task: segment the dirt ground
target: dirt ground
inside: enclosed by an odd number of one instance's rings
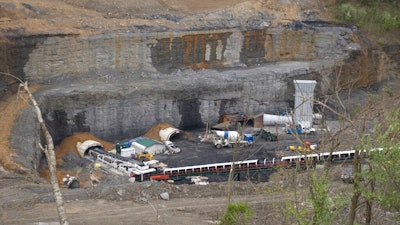
[[[206,0],[202,1],[190,0],[185,1],[173,0],[149,0],[145,1],[135,0],[114,0],[110,1],[104,0],[60,0],[54,1],[32,0],[25,1],[17,0],[5,0],[1,2],[0,15],[0,28],[5,34],[18,35],[22,32],[28,34],[36,34],[40,33],[51,34],[75,34],[84,35],[107,32],[111,30],[126,32],[126,28],[135,26],[146,27],[164,27],[175,30],[192,29],[193,24],[209,19],[218,21],[222,18],[214,15],[224,15],[225,11],[227,16],[241,17],[245,20],[260,11],[268,10],[270,14],[277,19],[273,20],[278,24],[285,23],[303,17],[303,11],[309,9],[316,12],[320,16],[326,16],[328,12],[323,4],[319,4],[314,1],[299,1],[243,0],[232,0],[228,1],[216,0]]]
[[[141,189],[137,195],[141,195],[147,191],[150,193],[157,191],[151,190],[152,186],[162,186],[166,188],[170,195],[170,200],[163,200],[156,196],[151,199],[140,201],[124,199],[124,195],[133,194],[125,189],[115,189],[115,191],[120,193],[119,199],[95,199],[97,198],[84,199],[75,194],[74,197],[67,200],[65,205],[70,224],[174,224],[185,225],[196,224],[216,224],[223,211],[228,200],[226,196],[226,184],[213,184],[209,187],[189,185],[174,185],[163,183],[143,183],[139,185],[147,187]],[[251,205],[255,212],[254,218],[252,224],[280,224],[278,219],[279,211],[282,201],[289,193],[282,190],[282,186],[278,185],[268,187],[254,184],[252,188],[243,188],[243,185],[236,185],[237,192],[233,192],[232,197],[232,201],[244,201]],[[26,198],[23,204],[15,202],[7,202],[8,207],[0,213],[2,224],[39,224],[54,224],[57,220],[57,215],[54,203],[44,202],[32,203],[30,198]],[[73,190],[68,190],[64,192],[64,196],[68,196]],[[24,189],[27,187],[19,186],[19,188]],[[18,196],[14,196],[18,200]]]

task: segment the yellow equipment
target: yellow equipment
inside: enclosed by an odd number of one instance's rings
[[[292,145],[288,147],[290,148],[289,149],[292,151],[298,150],[297,151],[301,152],[303,149],[303,147],[302,146],[298,146],[296,150],[296,147],[297,146]]]
[[[308,153],[311,152],[311,143],[307,141],[304,143],[305,147],[303,148],[302,146],[298,146],[296,150],[296,146],[293,145],[289,146],[289,150],[294,151],[302,152],[304,150]]]
[[[147,152],[143,152],[139,154],[138,154],[137,158],[140,160],[144,161],[148,161],[153,160],[154,156],[153,154]]]

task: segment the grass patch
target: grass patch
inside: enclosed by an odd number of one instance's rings
[[[400,30],[400,12],[399,1],[395,0],[389,1],[391,0],[354,0],[352,1],[340,1],[336,6],[336,17],[340,22],[357,25],[362,31],[371,35],[371,34],[377,38],[377,43],[383,44],[387,44],[388,40],[390,40],[390,36],[398,37]],[[387,36],[386,41],[382,41],[382,37],[384,37]],[[395,38],[398,42],[398,38]]]

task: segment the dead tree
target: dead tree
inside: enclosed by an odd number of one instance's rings
[[[46,143],[45,147],[40,146],[44,152],[47,160],[50,173],[50,180],[53,190],[53,194],[55,201],[57,205],[57,209],[60,223],[62,225],[67,225],[69,224],[64,206],[64,202],[60,188],[58,182],[56,175],[56,159],[54,149],[54,145],[52,137],[48,130],[46,125],[42,116],[41,110],[29,89],[27,82],[23,82],[22,80],[17,77],[13,75],[8,73],[0,72],[1,74],[12,77],[20,82],[19,91],[22,87],[28,95],[29,99],[32,103],[39,123],[41,131],[45,137]]]

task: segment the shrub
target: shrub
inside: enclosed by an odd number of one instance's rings
[[[368,14],[366,9],[364,8],[357,8],[353,6],[353,5],[349,3],[344,3],[346,4],[341,4],[338,9],[339,18],[344,21],[350,23],[354,23],[359,25],[366,19]]]
[[[385,11],[378,15],[378,21],[382,26],[383,29],[387,31],[389,31],[394,30],[400,28],[400,18],[396,16],[394,16],[390,13]]]
[[[221,218],[220,225],[245,225],[249,223],[250,218],[253,213],[253,211],[250,206],[246,203],[239,201],[235,203],[229,203],[227,209],[227,210]]]

